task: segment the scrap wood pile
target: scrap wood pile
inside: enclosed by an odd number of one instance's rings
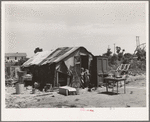
[[[8,86],[13,86],[17,83],[17,79],[15,78],[7,78],[9,79],[5,79],[5,84],[8,88]]]

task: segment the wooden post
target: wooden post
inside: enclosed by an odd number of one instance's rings
[[[106,90],[108,93],[108,80],[106,80]]]
[[[60,72],[56,71],[56,86],[58,86],[59,80],[59,73]]]
[[[67,86],[70,86],[70,79],[68,75],[67,80]]]
[[[118,80],[117,82],[117,94],[118,92]]]
[[[125,88],[126,80],[124,80],[124,93],[126,93]]]
[[[113,85],[112,92],[114,92],[114,87],[115,81],[113,79]]]
[[[114,45],[114,55],[115,53],[115,43]]]

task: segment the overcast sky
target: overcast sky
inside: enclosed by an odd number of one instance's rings
[[[118,3],[100,2],[75,2],[77,3],[71,2],[47,2],[42,4],[30,2],[26,3],[26,2],[22,3],[20,4],[10,4],[12,3],[5,4],[4,15],[5,13],[5,52],[26,52],[28,57],[31,57],[34,53],[34,48],[39,47],[45,51],[49,50],[53,50],[59,47],[71,46],[84,46],[88,50],[95,55],[100,55],[106,52],[109,45],[112,51],[114,51],[114,42],[118,46],[125,50],[126,53],[133,53],[136,47],[136,36],[140,36],[140,43],[146,43],[146,27],[149,25],[146,25],[146,19],[147,15],[146,10],[146,2],[140,3],[134,2],[130,3],[122,2]]]

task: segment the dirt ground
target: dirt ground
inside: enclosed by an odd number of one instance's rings
[[[124,87],[119,87],[119,93],[117,94],[112,94],[112,89],[109,89],[110,93],[106,93],[106,88],[104,87],[100,87],[96,90],[94,90],[91,92],[88,91],[87,88],[79,90],[79,95],[73,95],[65,96],[58,93],[58,89],[53,92],[42,92],[36,91],[36,93],[31,95],[32,89],[31,87],[24,88],[24,93],[22,94],[16,94],[16,90],[15,87],[6,87],[5,90],[5,96],[6,108],[70,108],[74,107],[79,108],[88,108],[113,107],[146,107],[146,75],[139,75],[137,76],[130,76],[127,78],[126,85],[126,94],[124,94]]]

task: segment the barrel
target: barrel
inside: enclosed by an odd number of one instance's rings
[[[17,83],[16,86],[16,94],[20,94],[23,93],[24,89],[24,84],[20,83]]]

